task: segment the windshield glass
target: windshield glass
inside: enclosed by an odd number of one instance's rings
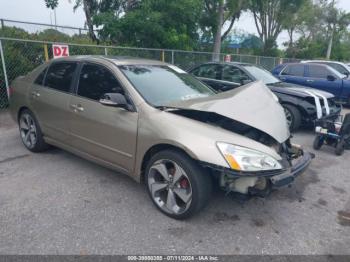
[[[264,69],[259,67],[248,65],[243,67],[257,80],[260,80],[264,82],[264,84],[272,84],[280,82],[280,80],[273,76],[271,73]]]
[[[201,97],[205,97],[216,94],[211,89],[184,71],[174,66],[144,65],[125,65],[119,67],[136,89],[146,101],[155,106],[163,106],[173,102],[184,100],[188,100]]]

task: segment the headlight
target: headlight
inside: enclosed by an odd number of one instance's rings
[[[281,165],[277,160],[270,156],[261,152],[246,148],[234,145],[221,142],[218,142],[217,145],[221,153],[231,168],[235,170],[244,171],[257,171],[276,170],[283,169]]]

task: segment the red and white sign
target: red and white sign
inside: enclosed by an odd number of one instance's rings
[[[224,58],[224,62],[231,62],[231,55],[225,55]]]
[[[67,45],[60,45],[54,44],[53,46],[52,44],[53,56],[55,58],[65,57],[69,56],[69,46]]]

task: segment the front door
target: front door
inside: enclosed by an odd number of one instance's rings
[[[103,94],[108,93],[120,93],[125,94],[125,91],[116,77],[109,69],[102,65],[89,63],[85,63],[82,67],[79,77],[77,95],[72,97],[70,101],[70,106],[72,114],[70,125],[73,146],[80,151],[114,166],[128,173],[133,170],[136,148],[138,113],[135,111],[130,111],[120,108],[102,105],[99,101]]]

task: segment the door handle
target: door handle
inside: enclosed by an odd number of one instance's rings
[[[83,112],[84,110],[84,109],[80,104],[76,105],[73,104],[69,106],[76,112]]]
[[[306,82],[311,83],[315,82],[314,81],[314,80],[307,79]]]
[[[40,93],[35,91],[34,90],[31,94],[33,98],[37,98],[40,97]]]

